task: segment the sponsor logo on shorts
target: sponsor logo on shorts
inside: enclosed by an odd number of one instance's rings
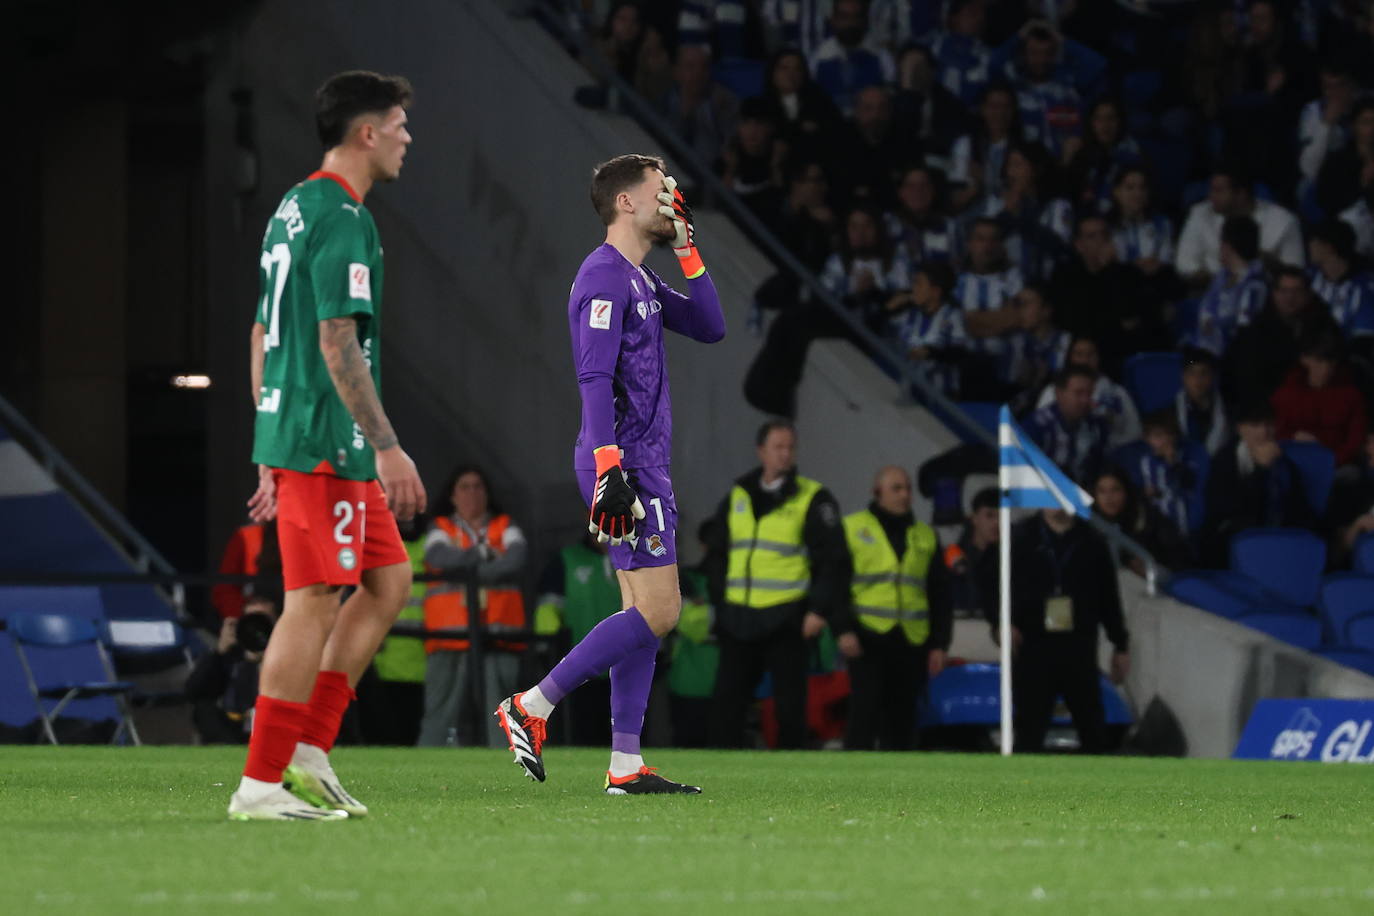
[[[344,547],[339,551],[337,559],[340,567],[347,571],[353,570],[357,564],[357,556],[354,550],[348,547]]]
[[[648,538],[647,545],[648,552],[652,555],[658,557],[664,556],[667,552],[667,548],[659,534],[655,533]]]

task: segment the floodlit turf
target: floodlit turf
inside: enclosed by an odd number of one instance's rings
[[[454,913],[609,914],[813,912],[844,913],[1372,913],[1374,908],[1374,773],[1366,766],[1052,757],[1002,760],[992,756],[716,753],[664,751],[651,755],[669,777],[701,782],[707,794],[688,798],[613,798],[600,795],[604,753],[554,748],[548,752],[549,783],[531,784],[501,751],[338,749],[335,763],[347,786],[373,809],[370,819],[339,823],[229,823],[223,813],[239,769],[242,750],[198,748],[6,748],[0,749],[0,913]]]

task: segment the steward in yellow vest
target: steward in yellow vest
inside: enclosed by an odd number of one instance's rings
[[[913,517],[911,479],[902,468],[890,467],[880,470],[874,484],[874,501],[863,511],[846,516],[843,523],[853,569],[850,597],[861,652],[848,661],[851,684],[850,714],[845,739],[845,748],[872,750],[877,742],[882,749],[901,750],[914,746],[918,702],[929,678],[942,669],[952,630],[951,588],[935,530]]]
[[[814,641],[829,622],[839,633],[853,627],[839,623],[848,606],[849,565],[837,501],[819,482],[800,475],[795,470],[796,433],[789,422],[772,420],[761,429],[757,442],[760,466],[737,479],[708,526],[706,571],[721,652],[712,712],[711,743],[723,747],[743,747],[745,719],[763,674],[770,673],[778,721],[778,747],[803,747],[807,744],[806,709],[808,667]]]

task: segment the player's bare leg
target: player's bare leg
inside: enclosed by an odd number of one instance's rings
[[[281,780],[309,718],[309,702],[325,646],[339,611],[339,587],[315,584],[286,592],[282,613],[266,650],[259,679],[259,695],[244,776],[229,805],[231,819],[312,820],[344,818],[345,812],[305,805],[285,790]]]
[[[323,648],[321,668],[310,699],[311,721],[296,746],[285,776],[285,784],[294,795],[318,807],[343,809],[352,817],[366,816],[368,808],[346,791],[335,774],[328,756],[336,739],[342,717],[354,696],[355,688],[408,599],[412,583],[412,569],[407,562],[365,570],[359,586],[340,609],[333,628]]]

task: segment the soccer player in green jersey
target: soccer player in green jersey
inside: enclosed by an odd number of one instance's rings
[[[396,524],[423,509],[426,495],[413,462],[401,448],[380,401],[380,326],[382,254],[375,223],[362,202],[375,183],[397,179],[411,138],[406,125],[411,88],[404,78],[354,70],[331,77],[317,93],[317,129],[325,151],[322,167],[287,192],[269,221],[261,249],[261,296],[251,336],[253,392],[257,413],[253,459],[259,466],[259,485],[248,505],[255,521],[277,520],[285,593],[284,609],[265,652],[245,772],[228,808],[233,820],[329,820],[366,815],[368,809],[344,790],[327,758],[354,688],[410,594],[413,572]],[[351,598],[339,605],[342,587],[356,586]]]

